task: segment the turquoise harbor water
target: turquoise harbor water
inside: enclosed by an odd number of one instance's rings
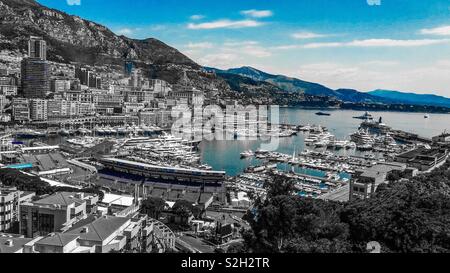
[[[246,150],[257,150],[263,141],[245,141],[235,140],[233,141],[203,141],[200,146],[201,154],[203,163],[209,164],[216,170],[224,170],[229,175],[233,176],[243,172],[248,167],[260,164],[259,160],[251,159],[240,160],[240,153]],[[294,108],[280,108],[280,122],[296,125],[321,125],[327,127],[331,133],[340,139],[348,139],[350,134],[356,131],[362,121],[352,117],[357,116],[361,116],[365,112],[346,110],[326,110],[332,116],[316,116],[317,110],[310,110]],[[431,114],[429,119],[424,118],[425,113],[380,112],[372,112],[373,117],[377,120],[382,117],[384,123],[393,128],[402,130],[430,138],[439,134],[446,130],[450,131],[450,115],[442,114]],[[292,154],[295,152],[300,152],[306,149],[304,142],[306,135],[301,133],[299,135],[289,138],[280,138],[279,148],[275,151],[287,154]],[[355,151],[340,151],[339,154],[346,155],[344,154],[353,155]],[[307,174],[321,177],[321,173],[310,174],[310,170],[306,170]],[[301,173],[305,170],[296,170],[297,172]]]

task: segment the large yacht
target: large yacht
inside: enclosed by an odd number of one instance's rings
[[[366,113],[361,116],[356,116],[352,118],[358,119],[365,120],[373,120],[373,116],[367,112],[364,112]]]
[[[360,144],[364,145],[366,144],[370,144],[374,142],[373,136],[369,134],[367,130],[360,130],[350,136],[352,141],[356,143],[356,144]]]

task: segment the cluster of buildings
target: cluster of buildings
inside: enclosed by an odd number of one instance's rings
[[[164,252],[175,248],[175,237],[172,231],[160,222],[138,212],[139,200],[132,197],[132,204],[113,205],[120,196],[108,194],[102,201],[97,194],[78,192],[59,192],[37,198],[34,193],[21,192],[15,188],[2,187],[0,193],[0,252],[9,253],[98,253],[121,252]],[[14,233],[6,233],[12,230],[19,231]]]
[[[12,134],[8,132],[1,138],[0,169],[19,169],[23,174],[36,177],[54,187],[65,187],[65,191],[39,195],[33,192],[23,192],[17,188],[3,186],[0,180],[0,252],[27,253],[86,253],[127,252],[164,252],[179,248],[190,251],[190,247],[179,241],[167,224],[190,226],[197,233],[214,234],[220,244],[234,237],[237,229],[231,222],[241,223],[239,219],[228,219],[234,211],[222,213],[222,204],[226,202],[226,172],[213,170],[202,165],[170,164],[162,158],[157,162],[139,162],[116,151],[108,157],[94,153],[84,156],[86,151],[74,152],[59,146],[51,146],[35,141],[31,148],[22,143],[17,143],[13,136],[46,134],[29,128],[47,129],[56,127],[70,132],[62,135],[74,135],[71,131],[87,130],[91,132],[114,128],[118,136],[124,125],[147,125],[139,128],[154,127],[169,128],[177,117],[172,116],[172,108],[180,106],[194,106],[220,102],[217,96],[217,90],[197,89],[190,84],[186,73],[181,84],[171,84],[159,79],[150,79],[146,72],[135,67],[132,61],[125,61],[123,74],[117,75],[106,69],[75,64],[70,65],[56,64],[47,60],[47,42],[40,37],[29,37],[27,57],[20,61],[20,71],[0,70],[0,122],[27,125]],[[142,200],[148,198],[160,198],[167,204],[161,217],[153,220],[141,212]],[[208,209],[214,210],[214,217],[204,219],[195,215],[181,216],[175,209],[178,202],[186,202],[204,213]],[[159,148],[159,153],[187,157],[189,152],[174,152],[178,140],[168,138],[159,140],[166,144]],[[250,199],[241,192],[231,198],[233,207],[250,208]],[[88,183],[92,183],[104,193],[86,193],[83,188]],[[121,150],[120,142],[113,142],[114,149]],[[90,174],[94,179],[87,179]],[[134,196],[125,195],[133,192]]]
[[[406,164],[396,163],[382,163],[366,169],[359,171],[355,173],[350,181],[350,188],[349,197],[350,201],[354,200],[363,199],[367,199],[376,193],[377,187],[384,183],[387,183],[389,175],[396,173],[400,174],[407,171],[407,167]]]
[[[380,163],[369,168],[356,172],[350,181],[350,188],[349,199],[351,200],[366,199],[371,197],[376,191],[379,185],[389,182],[389,176],[404,178],[408,179],[415,176],[421,172],[429,172],[443,164],[449,158],[450,138],[450,134],[445,133],[432,138],[433,143],[431,147],[418,147],[395,156],[393,162]]]
[[[186,77],[183,84],[172,85],[162,80],[149,78],[139,69],[135,68],[131,61],[126,61],[124,65],[124,76],[112,78],[110,74],[91,67],[76,65],[67,71],[63,70],[55,71],[55,65],[47,60],[47,44],[41,37],[30,37],[28,47],[28,56],[22,60],[20,73],[12,74],[5,70],[0,71],[0,109],[4,110],[10,105],[10,115],[2,114],[2,121],[6,122],[11,121],[18,123],[44,122],[102,115],[115,116],[131,116],[133,121],[161,126],[168,126],[173,122],[170,114],[172,107],[182,104],[187,105],[201,105],[206,101],[205,93],[211,95],[218,92],[206,92],[190,86]]]

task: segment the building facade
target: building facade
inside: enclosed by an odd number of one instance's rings
[[[47,54],[46,56],[47,50],[47,46],[46,41],[41,38],[43,37],[39,37],[31,36],[28,42],[28,55],[30,58],[34,58],[42,60],[46,60],[47,58]]]
[[[14,121],[19,122],[26,122],[30,121],[30,112],[29,101],[28,99],[18,98],[14,98],[13,101],[12,107],[13,113],[13,117]]]
[[[362,199],[362,200],[370,198],[376,191],[380,184],[387,183],[389,174],[396,173],[394,172],[400,173],[404,172],[407,168],[407,164],[397,163],[385,163],[379,164],[369,168],[355,173],[350,181],[349,201],[355,200]]]
[[[14,222],[16,222],[18,218],[19,208],[20,191],[15,188],[0,187],[0,232],[6,232],[12,228]]]
[[[74,224],[87,216],[87,206],[90,199],[89,195],[86,196],[81,193],[76,193],[60,192],[34,202],[27,202],[20,205],[20,233],[30,238],[33,238],[37,236],[45,236],[53,232],[57,232],[69,228]]]
[[[48,118],[48,105],[47,100],[41,99],[32,99],[30,103],[30,116],[31,120],[36,121],[46,121]]]
[[[50,74],[49,65],[47,61],[37,58],[27,58],[22,60],[21,67],[21,71],[22,91],[22,95],[27,98],[45,98],[50,92]]]

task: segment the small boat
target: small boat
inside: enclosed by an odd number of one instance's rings
[[[357,116],[353,117],[354,119],[369,120],[373,120],[373,116],[367,112],[365,114],[361,116]]]
[[[349,140],[345,146],[345,149],[355,149],[357,145],[356,144],[356,143],[350,141]]]
[[[60,135],[65,136],[69,136],[70,135],[70,131],[65,129],[61,129],[59,132]]]
[[[430,117],[429,113],[428,115],[427,113],[424,117],[425,119],[429,119]]]
[[[127,129],[123,127],[119,127],[117,130],[118,134],[125,135],[127,133]]]
[[[95,130],[98,134],[103,135],[105,134],[105,130],[103,128],[99,127],[98,127],[96,128],[95,129]]]
[[[240,154],[241,158],[249,158],[254,156],[255,155],[250,149],[249,151],[245,151]]]
[[[327,147],[327,146],[329,142],[326,140],[322,140],[320,141],[314,143],[314,144],[316,148],[318,148]]]
[[[311,130],[311,126],[309,125],[304,125],[306,126],[301,126],[299,129],[299,130],[304,132],[309,131]]]
[[[334,144],[334,148],[338,150],[343,149],[346,147],[347,143],[347,141],[335,141]]]
[[[89,130],[85,128],[79,128],[77,131],[79,134],[86,135],[90,133],[90,130]]]
[[[357,149],[361,151],[369,151],[373,150],[373,146],[369,144],[365,144],[361,145],[357,145]]]
[[[27,130],[20,131],[14,134],[18,138],[28,139],[44,137],[46,136],[46,134],[41,132],[32,130],[30,129],[25,129]]]
[[[48,130],[47,133],[49,136],[55,136],[59,134],[59,130]]]
[[[331,114],[330,113],[322,112],[317,112],[316,115],[321,116],[331,116]]]

